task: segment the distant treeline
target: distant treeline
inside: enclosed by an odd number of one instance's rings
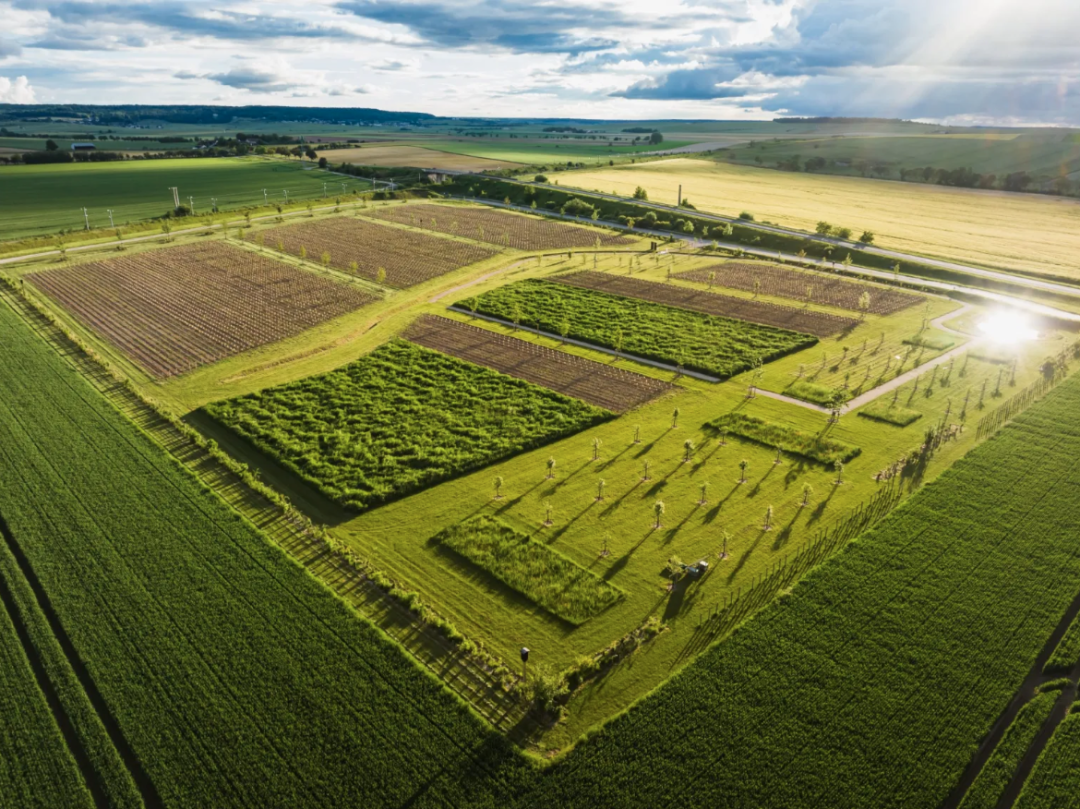
[[[432,120],[437,116],[415,112],[393,112],[367,108],[339,108],[271,106],[158,105],[12,104],[0,104],[0,117],[10,120],[26,120],[77,119],[107,125],[127,125],[149,120],[178,124],[225,124],[238,119],[284,122],[296,121],[351,124],[416,123]]]
[[[822,116],[820,117],[805,117],[779,118],[773,119],[773,123],[784,124],[847,124],[851,123],[860,124],[866,123],[879,124],[885,123],[890,124],[901,124],[912,123],[903,119],[878,118],[870,117],[836,117]]]

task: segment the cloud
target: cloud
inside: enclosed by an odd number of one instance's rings
[[[390,2],[375,0],[344,0],[338,7],[365,19],[407,27],[428,43],[449,48],[491,46],[517,53],[578,53],[609,48],[617,44],[614,40],[589,34],[581,35],[574,31],[602,28],[609,29],[633,22],[626,13],[612,6],[554,3],[543,0],[473,0],[469,2],[433,2],[429,0],[394,0]]]
[[[21,104],[32,104],[36,101],[35,93],[26,76],[19,76],[13,80],[0,75],[0,103]]]
[[[385,60],[371,65],[371,69],[387,72],[395,72],[415,69],[419,64],[414,60]]]
[[[18,43],[0,39],[0,59],[4,59],[10,57],[16,57],[21,55],[22,49]]]
[[[725,86],[740,75],[740,71],[733,65],[724,65],[710,68],[675,70],[659,78],[651,78],[636,83],[625,90],[612,93],[613,97],[633,99],[675,99],[704,100],[738,98],[747,95],[747,88]]]
[[[272,93],[295,89],[300,86],[298,83],[289,81],[276,72],[255,67],[241,66],[232,68],[225,73],[207,74],[201,77],[225,86],[257,93]]]

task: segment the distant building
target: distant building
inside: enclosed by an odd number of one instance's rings
[[[82,151],[91,151],[96,149],[95,144],[87,142],[76,142],[71,144],[71,150],[75,152]]]

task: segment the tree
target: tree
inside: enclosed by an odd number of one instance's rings
[[[655,503],[653,508],[656,518],[654,527],[658,530],[662,527],[661,523],[661,519],[666,510],[663,501],[657,500]]]
[[[350,271],[354,274],[357,274],[359,269],[358,262],[354,260],[350,262],[349,267]]]
[[[319,168],[324,169],[328,168],[328,161],[326,157],[320,157],[318,161]]]
[[[496,476],[494,480],[495,495],[495,499],[501,499],[501,488],[504,482],[502,476]]]
[[[807,506],[811,497],[813,493],[813,487],[808,483],[804,483],[802,488],[802,492],[803,496],[802,501],[800,505],[803,507]]]
[[[845,241],[850,240],[852,233],[851,229],[846,227],[838,227],[833,230],[833,235],[838,238]]]
[[[679,408],[676,407],[673,412],[672,428],[677,427],[678,417],[679,419],[680,412]]]
[[[859,238],[859,242],[868,245],[873,243],[875,238],[875,234],[869,230],[864,230]]]
[[[379,267],[377,270],[376,279],[378,284],[384,284],[386,280],[387,274],[385,268]]]
[[[604,489],[606,482],[603,478],[598,481],[598,486],[597,501],[602,501],[604,498]]]
[[[323,251],[320,258],[321,262],[324,267],[329,267],[331,262],[331,254],[327,251]]]
[[[634,437],[633,444],[640,444],[640,426],[635,425],[634,432]]]
[[[648,194],[646,190],[642,187],[638,186],[635,190],[633,194],[633,198],[639,200],[648,201]]]
[[[46,143],[46,151],[53,152],[58,151],[59,148],[57,143],[53,140],[49,139]]]
[[[684,463],[689,463],[691,459],[692,454],[694,450],[694,442],[690,439],[686,439],[684,442]]]
[[[643,476],[642,480],[647,481],[651,479],[649,475],[649,468],[650,464],[648,459],[644,459],[644,464]]]
[[[652,133],[649,138],[649,143],[654,146],[663,143],[664,138],[660,132],[657,131]]]
[[[302,260],[307,258],[307,251],[305,246],[301,245],[299,249],[299,256]]]
[[[772,505],[769,505],[766,512],[763,528],[766,532],[771,530],[771,524],[774,510]]]
[[[709,483],[706,481],[701,484],[700,490],[701,494],[699,502],[699,505],[705,505],[707,502],[707,498]]]
[[[593,452],[593,461],[599,460],[600,448],[602,444],[601,438],[595,436],[592,442]]]
[[[547,461],[547,479],[554,479],[555,475],[556,461],[553,457],[549,457]]]
[[[543,174],[537,174],[534,178],[534,182],[539,183],[548,183],[548,177]]]
[[[740,474],[740,479],[738,482],[741,484],[747,482],[746,473],[749,464],[747,460],[744,459],[739,462]]]
[[[861,314],[861,319],[864,319],[870,307],[871,300],[869,292],[863,292],[860,296],[858,304]]]
[[[819,221],[816,226],[815,231],[818,235],[827,236],[832,232],[832,225],[825,221]]]
[[[835,482],[836,485],[841,485],[843,482],[843,472],[844,466],[843,462],[838,460],[835,463],[834,467],[837,474],[837,478]]]

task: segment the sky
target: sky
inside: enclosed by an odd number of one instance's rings
[[[971,124],[1080,124],[1080,0],[302,0],[189,0],[183,3],[154,0],[0,0],[0,103],[124,103],[269,104],[382,108],[458,116],[641,119],[767,119],[779,116],[871,116]]]

